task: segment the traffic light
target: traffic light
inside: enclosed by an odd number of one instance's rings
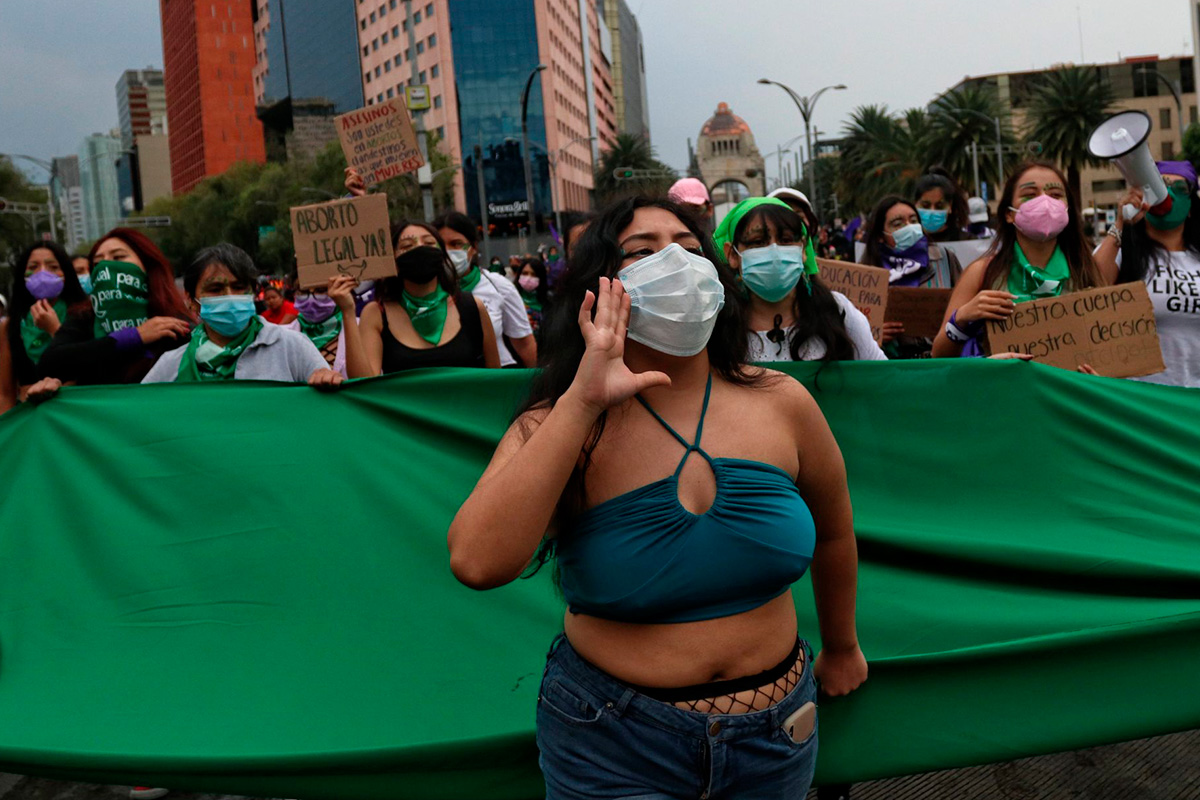
[[[635,169],[626,167],[628,168],[618,168],[614,169],[613,174],[614,178],[618,180],[625,180],[632,179],[635,173]]]

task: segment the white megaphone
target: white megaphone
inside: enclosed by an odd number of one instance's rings
[[[1129,185],[1142,188],[1144,200],[1150,207],[1149,212],[1163,216],[1171,210],[1172,200],[1147,144],[1148,136],[1152,128],[1151,118],[1145,112],[1134,110],[1115,114],[1100,124],[1092,134],[1089,141],[1089,151],[1093,156],[1113,161]],[[1140,210],[1127,203],[1122,210],[1126,219],[1132,219]]]

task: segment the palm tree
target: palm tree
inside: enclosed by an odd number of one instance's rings
[[[601,153],[600,162],[595,173],[595,193],[598,204],[602,205],[631,194],[665,194],[678,175],[675,170],[657,159],[653,149],[645,138],[630,134],[618,134],[611,147]],[[648,171],[649,175],[628,179],[616,177],[615,171],[626,169]]]
[[[1109,114],[1115,98],[1112,88],[1096,67],[1064,67],[1047,73],[1033,89],[1030,103],[1026,139],[1032,143],[1040,143],[1042,153],[1048,158],[1055,159],[1065,168],[1070,186],[1076,198],[1080,198],[1080,169],[1085,166],[1099,166],[1106,163],[1089,155],[1088,142],[1092,132]]]
[[[973,175],[971,148],[973,141],[979,144],[979,178],[997,187],[1003,183],[1003,176],[996,173],[995,149],[996,135],[993,119],[999,118],[1001,122],[1001,143],[1007,147],[1013,145],[1015,141],[1009,118],[993,89],[981,86],[966,86],[943,95],[932,104],[929,155],[933,163],[939,163],[963,180]]]
[[[901,120],[889,113],[886,106],[869,105],[856,108],[844,130],[844,141],[839,162],[838,196],[851,211],[868,212],[885,193],[910,193],[914,183],[929,163],[925,154],[928,125],[927,115],[920,109],[908,110]]]

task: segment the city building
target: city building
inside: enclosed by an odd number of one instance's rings
[[[1149,138],[1150,151],[1156,160],[1172,160],[1180,157],[1183,133],[1190,124],[1197,122],[1196,81],[1193,58],[1178,56],[1161,59],[1157,56],[1129,57],[1121,61],[1090,65],[1104,77],[1112,88],[1116,98],[1113,111],[1140,110],[1149,114],[1153,125]],[[965,78],[948,91],[971,86],[986,86],[995,90],[1005,110],[1010,113],[1014,130],[1020,132],[1026,128],[1029,101],[1037,81],[1052,69],[1003,73]],[[1106,165],[1081,169],[1081,207],[1113,211],[1125,187],[1125,183],[1116,167]],[[995,142],[985,139],[979,142],[980,158],[995,157]],[[1007,154],[1004,161],[1009,167],[1035,153]]]
[[[268,158],[275,160],[311,157],[339,138],[332,118],[336,115],[361,108],[365,102],[358,47],[357,20],[354,3],[325,0],[250,0],[253,20],[256,61],[253,71],[256,112],[264,127]]]
[[[186,192],[207,176],[221,173],[238,161],[264,162],[265,150],[262,126],[256,116],[253,76],[255,57],[252,5],[244,0],[159,0],[164,58],[163,74],[170,131],[171,178],[174,193]]]
[[[118,115],[122,147],[126,152],[122,153],[118,170],[121,187],[121,204],[123,212],[139,210],[156,198],[171,195],[170,160],[167,133],[166,95],[161,70],[148,68],[140,70],[126,70],[116,84]]]
[[[73,251],[80,243],[86,240],[85,216],[80,173],[80,163],[78,155],[52,158],[52,173],[55,177],[54,184],[57,205],[62,217],[61,222],[65,245],[69,251]]]
[[[603,0],[513,0],[501,4],[487,0],[356,0],[363,91],[368,105],[402,96],[409,85],[427,85],[431,108],[422,112],[424,124],[456,168],[454,190],[455,206],[482,221],[478,171],[482,169],[489,226],[495,234],[514,233],[525,223],[527,212],[522,143],[521,96],[530,74],[540,63],[546,66],[532,84],[527,111],[536,214],[545,221],[553,210],[589,209],[598,150],[609,146],[618,132],[617,112],[613,97],[611,36],[603,17]]]
[[[603,0],[604,18],[611,37],[612,47],[611,69],[614,105],[617,119],[617,129],[622,133],[638,136],[650,141],[649,119],[642,34],[636,18],[625,0]]]
[[[83,203],[84,221],[84,240],[94,240],[119,223],[122,217],[119,193],[118,161],[122,153],[121,139],[116,135],[107,135],[96,133],[85,138],[81,144],[78,155],[78,166]]]
[[[754,136],[748,124],[740,117],[734,114],[728,104],[721,102],[713,115],[703,125],[697,140],[694,156],[701,179],[708,188],[718,220],[735,204],[746,197],[766,195],[764,159],[757,148]]]

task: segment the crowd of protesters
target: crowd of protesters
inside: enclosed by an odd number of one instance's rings
[[[1029,162],[1011,171],[993,216],[940,169],[920,178],[910,196],[888,195],[854,221],[824,223],[803,192],[788,188],[740,201],[718,220],[703,182],[684,178],[664,197],[629,198],[593,214],[571,216],[553,247],[481,265],[478,227],[462,212],[392,224],[396,276],[367,285],[342,275],[319,287],[299,287],[296,275],[263,285],[249,253],[216,241],[178,268],[140,231],[117,227],[74,260],[55,242],[36,242],[19,254],[0,335],[0,411],[53,397],[61,386],[256,379],[335,389],[344,381],[421,368],[541,367],[531,395],[449,532],[450,568],[465,585],[481,589],[503,585],[552,558],[568,608],[564,633],[552,648],[537,712],[538,740],[550,797],[694,792],[699,766],[676,764],[691,742],[702,740],[711,760],[721,725],[738,716],[747,745],[729,758],[728,776],[755,775],[760,796],[783,796],[810,780],[815,759],[815,681],[831,696],[853,692],[868,676],[855,631],[856,553],[844,465],[822,413],[802,386],[754,363],[985,356],[984,322],[1009,317],[1019,303],[1112,283],[1142,281],[1152,297],[1167,371],[1141,380],[1200,388],[1200,224],[1195,207],[1197,173],[1186,161],[1159,164],[1174,201],[1170,213],[1151,214],[1135,188],[1122,200],[1138,212],[1092,242],[1063,172],[1049,163]],[[860,247],[860,262],[887,270],[891,286],[952,289],[943,327],[933,339],[911,337],[893,323],[877,342],[863,313],[819,278],[818,258],[853,259]],[[817,655],[797,633],[791,585],[812,566],[823,648]],[[963,265],[947,243],[986,238],[985,255]],[[658,769],[635,786],[617,765],[636,762]],[[361,196],[367,188],[348,170],[347,190]]]

